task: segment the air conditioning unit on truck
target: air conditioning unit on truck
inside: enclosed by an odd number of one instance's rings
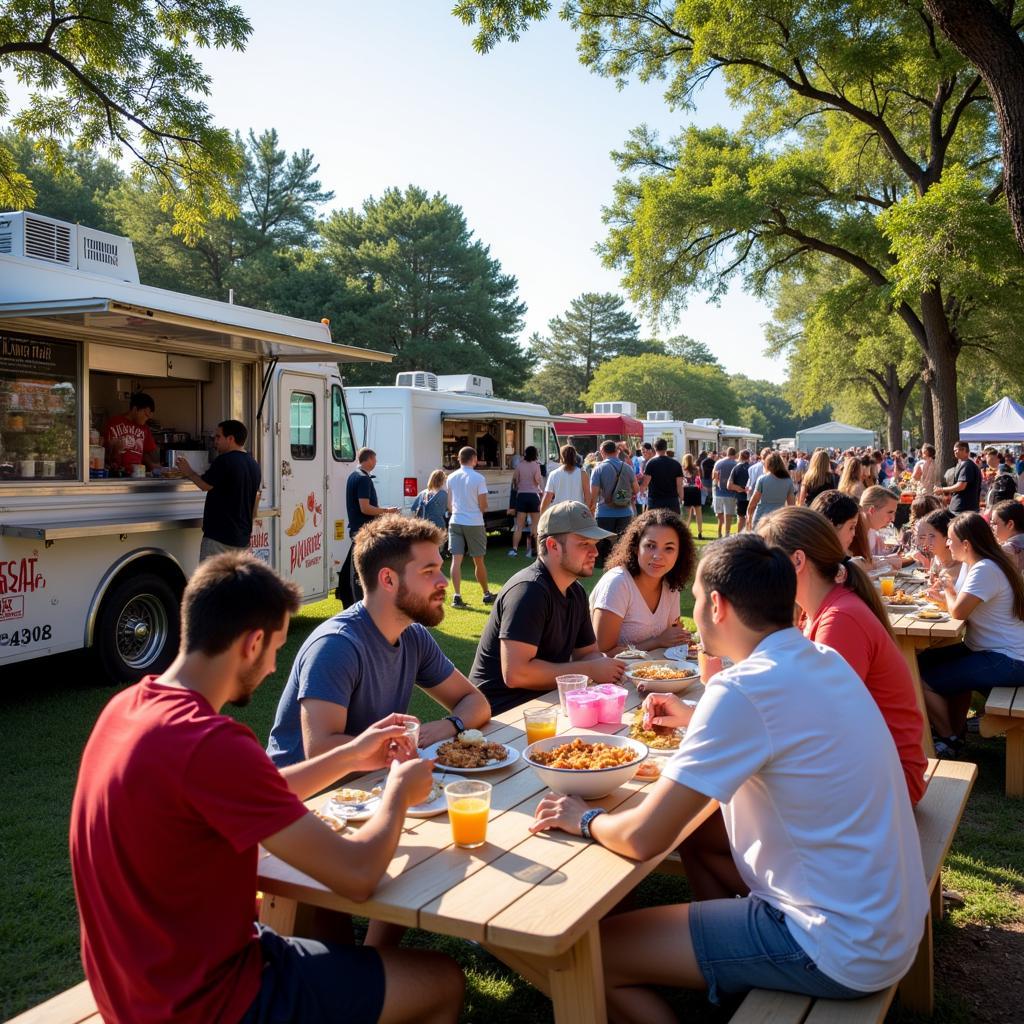
[[[179,596],[198,561],[204,494],[171,467],[181,453],[198,469],[208,460],[209,439],[219,421],[237,418],[249,427],[247,448],[262,466],[262,493],[250,543],[251,551],[301,586],[306,601],[321,600],[332,591],[348,548],[344,487],[355,453],[339,362],[391,360],[383,353],[332,344],[328,326],[139,284],[130,240],[31,213],[0,214],[0,666],[86,646],[97,649],[107,678],[130,681],[165,667],[177,652]],[[138,477],[113,475],[100,437],[107,419],[127,411],[129,396],[144,391],[156,401],[151,431],[159,449],[159,467]]]

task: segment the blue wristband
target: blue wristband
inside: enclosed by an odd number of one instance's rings
[[[593,820],[598,816],[608,812],[603,808],[596,808],[585,811],[581,818],[580,825],[580,829],[582,837],[588,840],[594,839],[591,834],[590,827]]]

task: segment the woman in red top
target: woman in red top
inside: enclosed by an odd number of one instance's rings
[[[922,744],[924,720],[917,702],[910,671],[895,642],[884,607],[865,573],[845,555],[834,528],[823,515],[805,507],[787,507],[773,513],[758,529],[768,543],[782,549],[791,557],[797,574],[797,602],[804,615],[804,635],[837,651],[860,676],[875,700],[892,735],[904,772],[912,805],[918,803],[925,790],[926,760]]]

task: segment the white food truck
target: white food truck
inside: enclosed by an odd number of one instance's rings
[[[53,653],[94,646],[108,678],[129,681],[164,667],[177,651],[179,597],[198,560],[205,495],[171,467],[181,453],[199,470],[206,464],[211,434],[220,420],[238,419],[249,427],[248,448],[262,468],[262,493],[250,550],[300,585],[306,602],[322,599],[332,590],[350,542],[346,537],[345,484],[355,453],[338,363],[391,360],[387,354],[332,344],[327,323],[315,323],[140,285],[130,240],[33,214],[0,214],[0,666]],[[159,447],[159,467],[135,467],[136,476],[118,476],[100,442],[105,421],[128,410],[128,399],[140,391],[156,402],[149,428]]]
[[[721,420],[710,418],[698,418],[693,422],[674,419],[671,412],[666,410],[648,411],[644,424],[644,440],[652,443],[664,436],[670,449],[674,449],[677,458],[688,452],[695,456],[705,451],[723,451],[732,445],[738,449],[747,448],[753,452],[758,450],[762,435],[755,433],[744,427],[723,424]]]
[[[552,425],[555,418],[542,405],[494,398],[490,379],[476,375],[439,375],[420,371],[398,373],[395,386],[346,387],[345,391],[357,448],[367,446],[377,453],[375,486],[380,504],[407,511],[435,468],[450,472],[459,468],[458,453],[463,446],[477,449],[477,467],[488,483],[488,512],[485,518],[489,530],[507,526],[512,468],[527,446],[534,446],[548,470],[558,465],[558,441]]]

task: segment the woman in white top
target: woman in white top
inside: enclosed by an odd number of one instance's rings
[[[588,476],[580,470],[577,464],[577,452],[574,446],[566,444],[560,448],[559,459],[559,466],[548,474],[540,507],[541,515],[549,505],[567,501],[578,501],[590,507],[591,499],[591,486]]]
[[[936,480],[935,448],[929,444],[924,444],[921,449],[921,457],[915,465],[912,475],[912,479],[918,486],[921,493],[929,496],[933,493]]]
[[[692,536],[676,513],[668,509],[654,509],[637,516],[619,539],[611,553],[604,573],[590,596],[591,614],[599,650],[611,656],[629,646],[649,650],[676,645],[688,640],[690,635],[680,624],[679,592],[691,579],[696,561],[695,546]]]
[[[966,512],[954,517],[948,528],[948,543],[953,558],[962,565],[954,584],[952,572],[943,572],[930,593],[944,596],[952,619],[967,622],[965,638],[961,644],[922,651],[919,656],[920,673],[925,686],[925,697],[938,757],[953,757],[961,751],[973,689],[987,695],[993,686],[1016,686],[1024,684],[1024,578],[993,535],[991,528],[977,512]]]

